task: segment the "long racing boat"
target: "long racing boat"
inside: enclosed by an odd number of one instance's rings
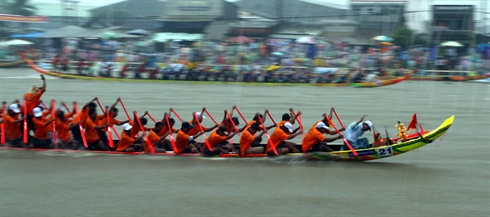
[[[444,121],[440,126],[433,130],[422,130],[422,132],[410,134],[403,142],[400,138],[390,138],[394,144],[375,147],[373,148],[356,150],[356,153],[350,150],[341,150],[343,145],[344,144],[328,144],[335,151],[331,152],[292,153],[280,157],[289,158],[297,158],[309,160],[332,161],[368,161],[391,157],[412,151],[431,143],[445,134],[453,123],[455,116],[451,116]],[[29,149],[5,147],[0,149],[1,150],[28,150],[41,152],[52,151],[50,152],[69,153],[74,153],[83,152],[96,154],[119,155],[146,155],[149,153],[139,152],[127,152],[105,151],[72,150],[52,149],[37,149],[33,148]],[[239,154],[222,154],[213,157],[230,158],[238,158]],[[156,153],[153,155],[162,156],[178,156],[171,151],[164,153]],[[181,154],[180,157],[204,157],[200,154]],[[264,154],[250,154],[245,157],[268,157]]]
[[[172,83],[179,82],[202,84],[226,84],[235,83],[244,85],[259,86],[328,86],[333,86],[354,87],[369,88],[385,86],[396,84],[404,81],[410,78],[411,73],[408,73],[403,76],[396,77],[388,79],[381,80],[369,82],[351,83],[294,83],[272,82],[253,82],[233,81],[219,80],[215,81],[177,80],[166,80],[154,78],[153,79],[143,78],[135,78],[109,77],[97,76],[74,74],[53,71],[44,69],[38,66],[31,60],[25,60],[33,70],[45,75],[67,79],[94,80],[103,81],[126,82],[161,82]]]

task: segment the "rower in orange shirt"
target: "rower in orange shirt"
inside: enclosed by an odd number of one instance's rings
[[[71,128],[77,128],[78,126],[81,122],[77,122],[73,125],[69,119],[74,115],[74,112],[68,112],[66,115],[63,107],[60,107],[56,112],[56,135],[58,139],[57,141],[60,148],[71,149],[76,149],[78,145],[77,144],[70,132]]]
[[[190,136],[193,135],[195,135],[201,131],[201,127],[204,132],[204,133],[209,132],[215,129],[219,125],[214,125],[213,127],[209,128],[207,128],[203,126],[202,125],[203,118],[207,118],[203,115],[206,109],[204,106],[202,109],[202,112],[196,112],[196,116],[198,117],[199,123],[201,123],[201,126],[200,128],[198,122],[195,118],[193,114],[193,118],[188,122],[194,127],[190,129],[186,134]],[[193,144],[198,148],[199,152],[203,152],[201,151],[202,149],[203,143],[192,140],[191,143]]]
[[[275,154],[272,149],[272,145],[275,147],[279,155],[284,154],[290,153],[291,152],[296,153],[300,152],[296,146],[298,144],[285,140],[290,140],[294,138],[303,132],[299,127],[293,131],[292,125],[297,117],[302,112],[298,112],[297,116],[290,118],[290,115],[286,113],[282,116],[282,121],[278,123],[277,127],[274,131],[270,137],[272,142],[268,142],[266,146],[266,154],[270,156],[274,156]]]
[[[226,131],[229,132],[235,132],[236,130],[240,130],[238,131],[241,132],[245,129],[245,127],[238,129],[239,121],[237,117],[233,117],[233,114],[234,110],[238,107],[235,105],[234,104],[230,113],[229,114],[229,118],[228,115],[227,110],[224,111],[224,115],[223,119],[220,124],[220,126],[222,126],[226,127]],[[231,121],[230,119],[231,116]],[[235,127],[236,125],[236,129]]]
[[[119,97],[116,102],[109,108],[109,111],[110,125],[115,125],[120,126],[124,124],[129,122],[129,120],[124,121],[120,121],[115,118],[118,116],[118,110],[115,106],[118,104],[121,99]],[[108,145],[108,138],[106,132],[108,131],[108,127],[104,127],[106,128],[99,129],[98,132],[100,139],[107,147]],[[98,115],[97,119],[98,121],[97,125],[106,125],[108,122],[107,117],[104,110],[103,110],[103,114]]]
[[[240,153],[239,153],[241,157],[245,157],[246,154],[259,154],[264,152],[264,147],[260,146],[261,147],[252,147],[253,142],[254,143],[260,143],[261,138],[266,131],[263,131],[256,135],[255,135],[258,131],[259,127],[259,123],[254,123],[256,124],[253,124],[245,130],[242,133],[239,145],[240,145]]]
[[[89,116],[88,112],[92,109],[95,110],[98,106],[93,102],[98,100],[97,96],[95,98],[85,104],[80,111],[79,110],[77,115],[76,113],[71,122],[72,125],[76,125],[76,124],[79,120],[83,127],[85,121]],[[70,129],[72,130],[71,131],[74,139],[77,143],[79,149],[84,149],[81,133],[79,128],[75,127]]]
[[[144,143],[143,137],[142,136],[138,137],[131,136],[131,129],[133,128],[131,124],[127,123],[122,125],[123,129],[122,133],[121,134],[121,139],[116,146],[116,151],[121,152],[126,152],[143,151]]]
[[[98,130],[109,126],[109,124],[108,123],[104,125],[99,125],[95,124],[100,122],[97,120],[98,116],[97,117],[97,112],[95,109],[91,109],[90,111],[89,109],[89,117],[83,122],[83,126],[85,129],[85,136],[88,146],[89,149],[94,150],[108,150],[108,147],[103,143],[105,142],[101,141],[98,133]]]
[[[236,151],[232,143],[227,140],[231,139],[237,132],[237,131],[230,133],[227,132],[225,126],[220,126],[219,128],[212,133],[211,134],[208,139],[209,147],[210,145],[211,149],[210,151],[207,146],[203,147],[203,155],[206,156],[212,156],[220,154],[227,154],[230,152],[236,152]]]
[[[48,126],[49,126],[51,122],[55,120],[54,118],[49,119],[51,120],[46,120],[45,117],[47,113],[43,114],[43,113],[41,109],[42,108],[36,107],[32,110],[34,118],[32,119],[34,130],[34,135],[30,143],[36,148],[58,148],[58,145],[53,143],[51,137],[48,132]]]
[[[145,112],[142,116],[138,117],[134,115],[133,120],[129,120],[128,124],[129,123],[132,126],[131,131],[131,136],[137,136],[140,131],[142,131],[142,130],[137,120],[137,118],[139,118],[139,120],[141,124],[145,129],[145,131],[151,130],[150,129],[145,127],[145,126],[148,122],[148,121],[145,117],[147,114],[148,116],[148,111],[145,111]],[[133,115],[134,114],[136,114],[136,111],[133,111]]]
[[[161,136],[158,135],[158,132],[162,131],[163,125],[161,122],[156,122],[154,128],[148,131],[147,141],[145,147],[145,152],[148,152],[148,141],[154,148],[155,152],[161,152],[165,153],[166,151],[165,147],[164,146],[164,141],[167,136],[171,133],[173,133],[171,131],[167,131],[167,133]]]
[[[164,118],[159,122],[162,123],[162,127],[160,131],[157,132],[157,135],[161,137],[162,136],[167,134],[168,135],[167,133],[176,133],[177,131],[177,129],[173,128],[175,121],[174,119],[170,117],[173,110],[173,108],[170,108],[170,113],[164,113]],[[170,139],[164,139],[161,149],[162,148],[166,150],[172,150],[172,143]],[[169,124],[171,129],[169,131]],[[167,121],[167,117],[168,119],[168,124]]]
[[[193,143],[194,139],[202,135],[204,133],[202,132],[198,132],[197,134],[193,135],[188,135],[189,131],[194,128],[194,126],[188,122],[183,122],[181,126],[181,129],[178,131],[176,141],[175,140],[177,150],[173,150],[175,154],[190,153],[199,153],[198,149],[195,145],[195,143]]]
[[[23,141],[23,134],[21,130],[21,126],[23,121],[26,117],[19,118],[19,113],[21,113],[20,107],[18,103],[14,103],[14,104],[9,105],[7,113],[3,116],[3,121],[5,124],[6,143],[10,145],[10,146],[19,147],[26,147],[26,145]]]
[[[35,86],[32,87],[29,92],[25,93],[24,96],[25,101],[26,99],[26,103],[27,115],[28,131],[33,128],[33,124],[32,120],[33,116],[33,112],[34,108],[38,107],[40,103],[40,99],[42,95],[46,90],[46,81],[44,75],[40,74],[42,82],[43,80],[43,84],[41,87]]]
[[[257,132],[261,132],[265,129],[262,126],[260,121],[259,118],[262,119],[263,122],[265,122],[267,115],[267,113],[270,111],[267,109],[265,109],[265,111],[263,115],[259,113],[256,113],[256,114],[251,121],[250,120],[244,128],[244,131],[248,130],[248,128],[254,124],[257,124],[258,126]],[[264,150],[265,146],[261,144],[262,140],[262,137],[259,137],[252,142],[251,147],[262,147]],[[273,124],[273,125],[266,127],[267,130],[269,130],[277,126]]]
[[[324,122],[320,121],[320,123],[319,121],[315,127],[315,128],[309,130],[305,135],[302,142],[302,149],[303,153],[310,152],[319,152],[317,151],[326,152],[332,152],[333,150],[328,147],[327,142],[331,142],[342,138],[342,135],[339,135],[335,138],[328,138],[324,135],[322,134],[327,134],[334,135],[338,133],[334,131],[333,134],[329,129]]]

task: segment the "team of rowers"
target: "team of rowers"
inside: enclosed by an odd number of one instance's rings
[[[221,122],[217,122],[204,107],[201,112],[194,112],[191,120],[185,122],[172,107],[166,112],[161,120],[155,120],[147,111],[140,117],[133,111],[133,118],[129,115],[120,98],[109,107],[103,108],[97,97],[84,105],[79,112],[75,101],[71,112],[64,102],[57,109],[54,101],[47,107],[41,100],[41,96],[46,90],[46,79],[41,75],[43,82],[41,87],[34,86],[28,93],[24,94],[24,105],[18,99],[7,107],[3,101],[0,122],[2,126],[2,144],[7,144],[14,147],[52,148],[102,150],[111,150],[121,152],[147,152],[151,153],[172,151],[176,154],[191,153],[201,153],[205,156],[212,156],[220,154],[237,153],[241,156],[245,156],[249,154],[265,154],[272,156],[303,152],[329,152],[333,150],[326,143],[340,139],[344,139],[345,149],[354,149],[367,148],[371,147],[366,138],[358,138],[366,131],[373,127],[371,120],[363,122],[364,116],[357,122],[351,124],[346,128],[331,130],[333,107],[328,115],[324,113],[322,119],[315,122],[305,133],[301,121],[301,111],[296,112],[290,107],[290,112],[282,115],[282,120],[276,123],[266,108],[264,114],[256,113],[253,119],[240,128],[238,118],[232,116],[235,111],[246,121],[237,106],[233,106],[230,112],[224,110],[224,116]],[[118,103],[122,106],[128,118],[124,121],[118,120]],[[206,115],[216,123],[211,127],[203,127],[202,122]],[[296,143],[288,141],[301,134],[303,138],[300,151]],[[172,128],[175,124],[172,113],[182,122],[180,129]],[[234,145],[230,140],[238,134],[240,138],[238,145]],[[148,122],[147,116],[155,122],[153,128],[147,128]],[[112,125],[122,126],[123,130],[120,136]],[[274,124],[269,126],[264,125],[268,115]],[[263,134],[267,134],[267,142],[265,146],[261,144]],[[113,136],[113,132],[119,139],[118,143],[113,145]],[[204,136],[204,143],[197,140],[199,136]],[[292,129],[295,122],[299,122],[299,127]],[[336,135],[328,139],[326,135]],[[268,131],[275,128],[270,135]],[[100,106],[101,114],[97,113]],[[340,131],[345,131],[343,136]],[[175,140],[173,134],[177,134]],[[205,135],[210,132],[209,136]]]

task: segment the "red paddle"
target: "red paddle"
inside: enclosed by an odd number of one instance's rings
[[[171,109],[171,110],[175,115],[181,122],[185,122],[183,120],[174,109]]]
[[[57,144],[56,143],[56,139],[57,141],[56,134],[56,104],[54,98],[51,102],[52,115],[51,113],[52,118],[54,118],[54,121],[52,121],[53,129],[53,143]]]
[[[245,124],[249,123],[247,121],[241,112],[238,108],[237,106],[236,108],[235,108],[238,113],[241,117],[245,123]]]
[[[204,138],[205,143],[209,151],[212,151],[212,149],[208,141],[203,129],[201,124],[198,118],[196,113],[195,112],[193,113],[195,120],[196,118],[196,120],[201,131]]]
[[[99,106],[102,111],[102,112],[107,113],[109,113],[109,110],[106,109],[105,111],[99,100],[98,99],[96,100]],[[119,135],[112,124],[111,123],[110,128],[112,128],[112,130],[116,135],[118,138],[119,140],[120,138],[120,136]],[[109,118],[108,123],[110,123],[110,119]]]
[[[275,126],[276,125],[277,125],[276,121],[274,119],[270,113],[271,112],[267,112],[267,113],[269,117]]]
[[[301,113],[296,119],[298,122],[300,126],[300,128],[303,132],[303,126],[301,118]],[[293,109],[290,109],[291,113],[295,116],[296,116],[296,114]],[[301,140],[303,140],[303,133],[301,133]]]
[[[129,115],[128,111],[127,111],[125,106],[123,102],[121,101],[123,100],[119,100],[120,103],[127,116],[128,120],[131,120],[131,117]]]
[[[229,120],[232,124],[235,130],[237,130],[238,129],[234,122],[233,121],[232,117],[231,116],[227,111],[226,113]],[[240,132],[238,130],[238,134],[241,138]]]
[[[24,99],[24,122],[23,127],[24,131],[23,138],[24,143],[27,144],[28,142],[28,138],[27,121],[27,101],[28,100]]]
[[[333,111],[342,128],[346,129],[345,128],[343,124],[337,113],[335,109]]]
[[[88,148],[88,146],[85,136],[85,132],[84,134],[83,128],[81,124],[79,124],[79,128],[83,143],[84,147],[87,148]],[[73,104],[75,112],[77,117],[77,121],[80,122],[80,117],[78,113],[77,104],[75,101]]]
[[[214,119],[208,111],[206,108],[205,112],[212,120],[215,124],[216,125],[218,125],[217,121]]]
[[[173,139],[173,134],[172,132],[168,135],[170,135],[170,139],[172,144],[172,149],[173,147],[174,152],[178,150],[177,149],[174,138]],[[166,122],[169,130],[172,131],[171,125],[170,124],[168,115],[166,115]]]
[[[257,116],[264,129],[265,132],[268,139],[268,141],[271,145],[272,148],[275,155],[278,155],[278,153],[275,146],[272,141],[265,125],[262,119],[261,117],[260,119],[260,115],[258,116]]]
[[[155,123],[157,122],[152,116],[149,112],[148,114],[147,114],[150,119]]]
[[[146,143],[148,147],[148,149],[152,155],[156,152],[155,151],[153,145],[149,140],[148,135],[147,135],[145,139]],[[141,123],[140,119],[138,118],[137,117],[137,121],[140,128],[143,134],[145,133],[145,129]],[[133,116],[138,117],[137,113],[135,111]]]
[[[358,153],[354,150],[356,149],[353,149],[349,142],[344,138],[342,136],[342,138],[345,143],[349,148],[355,156],[358,156]],[[328,116],[325,116],[325,117],[328,121],[331,126],[334,127],[334,128],[339,135],[341,135],[341,134],[337,127],[336,127]]]
[[[4,145],[5,145],[6,141],[5,127],[5,123],[3,122],[1,125],[1,136],[2,136],[1,140],[1,144]],[[4,101],[2,104],[1,115],[2,113],[2,117],[4,120],[5,112],[6,104]]]
[[[106,110],[105,111],[107,120],[110,125],[107,130],[109,131],[107,131],[108,137],[108,144],[110,148],[114,148],[114,146],[112,134],[112,127],[113,127],[111,123],[110,118],[109,108],[110,107],[106,106]]]

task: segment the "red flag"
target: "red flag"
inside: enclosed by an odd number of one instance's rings
[[[413,114],[412,119],[410,123],[407,128],[407,130],[411,130],[412,129],[417,130],[417,122],[418,124],[416,114],[415,112],[414,115]]]

